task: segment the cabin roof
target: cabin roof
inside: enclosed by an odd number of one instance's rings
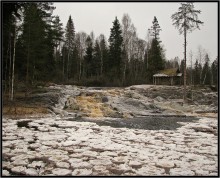
[[[152,76],[155,77],[165,77],[178,76],[182,76],[182,73],[179,73],[179,72],[178,68],[169,68],[171,69],[166,69],[162,70]]]

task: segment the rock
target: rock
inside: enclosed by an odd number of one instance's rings
[[[193,126],[192,129],[194,129],[197,133],[198,131],[203,132],[209,132],[213,133],[216,131],[214,129],[208,126],[204,125],[200,125],[198,126]]]
[[[100,156],[106,156],[117,157],[119,155],[115,152],[106,151],[101,153],[100,152]]]
[[[126,157],[116,157],[112,159],[112,162],[116,164],[123,164],[128,160],[124,158]]]
[[[39,175],[37,171],[35,169],[31,168],[25,170],[25,175],[30,176],[38,176]]]
[[[102,99],[103,104],[104,103],[109,101],[108,97],[107,96],[103,96]]]
[[[62,116],[68,116],[68,112],[61,109],[56,108],[54,107],[50,107],[51,110],[56,114],[58,114]]]
[[[163,168],[173,168],[175,166],[173,162],[170,160],[162,160],[156,163],[157,168],[158,167]]]
[[[24,166],[28,164],[28,160],[26,159],[23,160],[21,159],[22,160],[18,159],[12,162],[12,164],[16,166]]]
[[[72,176],[90,176],[92,174],[92,170],[90,169],[76,169],[72,172]]]
[[[130,161],[129,163],[129,167],[130,166],[134,168],[141,168],[142,167],[142,163],[141,163],[138,161]]]
[[[92,168],[92,165],[90,163],[86,162],[82,162],[75,164],[75,163],[70,165],[72,166],[70,167],[75,168],[84,168],[88,169]]]
[[[67,170],[70,166],[70,164],[66,162],[56,162],[56,166],[59,168],[67,168]]]
[[[90,160],[89,162],[94,165],[104,165],[102,166],[112,165],[112,161],[109,159],[96,159],[94,160]]]
[[[209,171],[201,170],[202,169],[197,169],[196,171],[195,169],[196,176],[209,176]]]
[[[2,176],[10,176],[10,173],[6,170],[3,169],[2,172]]]
[[[67,169],[60,168],[56,168],[52,170],[53,175],[60,176],[68,176],[72,174],[72,171]]]
[[[83,156],[88,157],[92,157],[97,158],[95,157],[99,154],[97,152],[91,151],[86,151],[82,153]]]
[[[21,175],[19,174],[24,174],[26,169],[25,167],[21,166],[15,166],[17,167],[13,167],[11,170],[13,173],[17,174]]]
[[[112,165],[114,166],[110,166],[106,169],[108,170],[115,175],[119,175],[118,176],[124,173],[125,171],[116,166]]]
[[[45,167],[46,164],[42,161],[33,161],[32,163],[28,165],[28,167],[33,168],[41,168]]]
[[[71,158],[67,161],[72,165],[73,163],[73,165],[78,164],[79,164],[84,161],[81,159],[75,158]]]
[[[160,96],[158,96],[155,98],[154,99],[159,102],[163,102],[164,100],[164,98]]]
[[[66,141],[61,143],[62,146],[66,147],[74,145],[78,145],[81,141],[77,140],[78,141]]]
[[[180,168],[173,168],[172,170],[171,168],[169,172],[171,176],[195,176],[195,173],[192,171],[188,169],[188,170]]]

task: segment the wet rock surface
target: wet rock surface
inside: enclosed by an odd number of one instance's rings
[[[53,94],[53,101],[53,105],[47,103],[50,107],[52,113],[43,117],[27,116],[17,119],[3,116],[2,121],[2,174],[6,176],[12,175],[29,176],[112,176],[116,175],[125,176],[218,176],[218,149],[217,145],[218,141],[217,118],[215,114],[210,117],[205,117],[195,112],[197,110],[205,110],[216,109],[215,98],[215,94],[205,94],[213,99],[212,106],[206,104],[198,105],[181,104],[180,98],[177,97],[181,88],[176,87],[170,88],[174,96],[168,96],[168,89],[162,92],[160,86],[134,86],[126,88],[90,88],[71,86],[63,86],[55,85],[48,88],[58,94]]]

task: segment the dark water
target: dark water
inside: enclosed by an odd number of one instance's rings
[[[174,130],[182,126],[176,122],[192,122],[198,120],[198,118],[190,117],[173,117],[175,116],[170,117],[150,116],[145,116],[147,117],[143,117],[128,119],[124,119],[120,118],[116,119],[115,118],[109,119],[104,119],[96,120],[98,119],[72,118],[67,119],[71,121],[84,122],[93,122],[100,126],[108,126],[116,128],[126,128],[135,129],[154,130]]]
[[[17,126],[20,127],[24,127],[29,128],[28,123],[32,121],[29,120],[24,120],[26,121],[21,121],[17,122]]]
[[[173,117],[155,116],[146,116],[144,117],[132,118],[128,119],[120,118],[110,118],[104,119],[106,118],[99,119],[79,118],[71,118],[67,119],[70,121],[79,122],[91,122],[95,123],[100,126],[109,126],[115,128],[126,128],[135,129],[154,130],[174,130],[182,126],[176,122],[192,122],[198,120],[198,118],[192,117],[179,117],[171,116]],[[29,120],[25,120],[27,121],[20,121],[17,123],[18,127],[35,128],[33,129],[37,130],[39,129],[35,126],[29,126],[28,123],[32,121]],[[51,125],[54,127],[59,127],[56,125]]]
[[[35,131],[38,130],[37,126],[31,126],[27,125],[29,124],[30,121],[31,123],[31,120],[27,120],[23,121],[18,121],[17,124],[18,127],[23,127],[30,128],[34,128]]]

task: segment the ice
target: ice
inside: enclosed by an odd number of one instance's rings
[[[58,168],[56,168],[52,170],[52,173],[56,176],[66,176],[71,175],[72,171],[68,169]]]
[[[92,170],[90,169],[76,169],[72,172],[72,176],[90,176],[92,174]]]
[[[66,162],[56,162],[56,166],[59,168],[67,168],[67,170],[70,166],[70,164]]]
[[[3,169],[2,172],[2,176],[10,176],[10,173],[6,170]]]

